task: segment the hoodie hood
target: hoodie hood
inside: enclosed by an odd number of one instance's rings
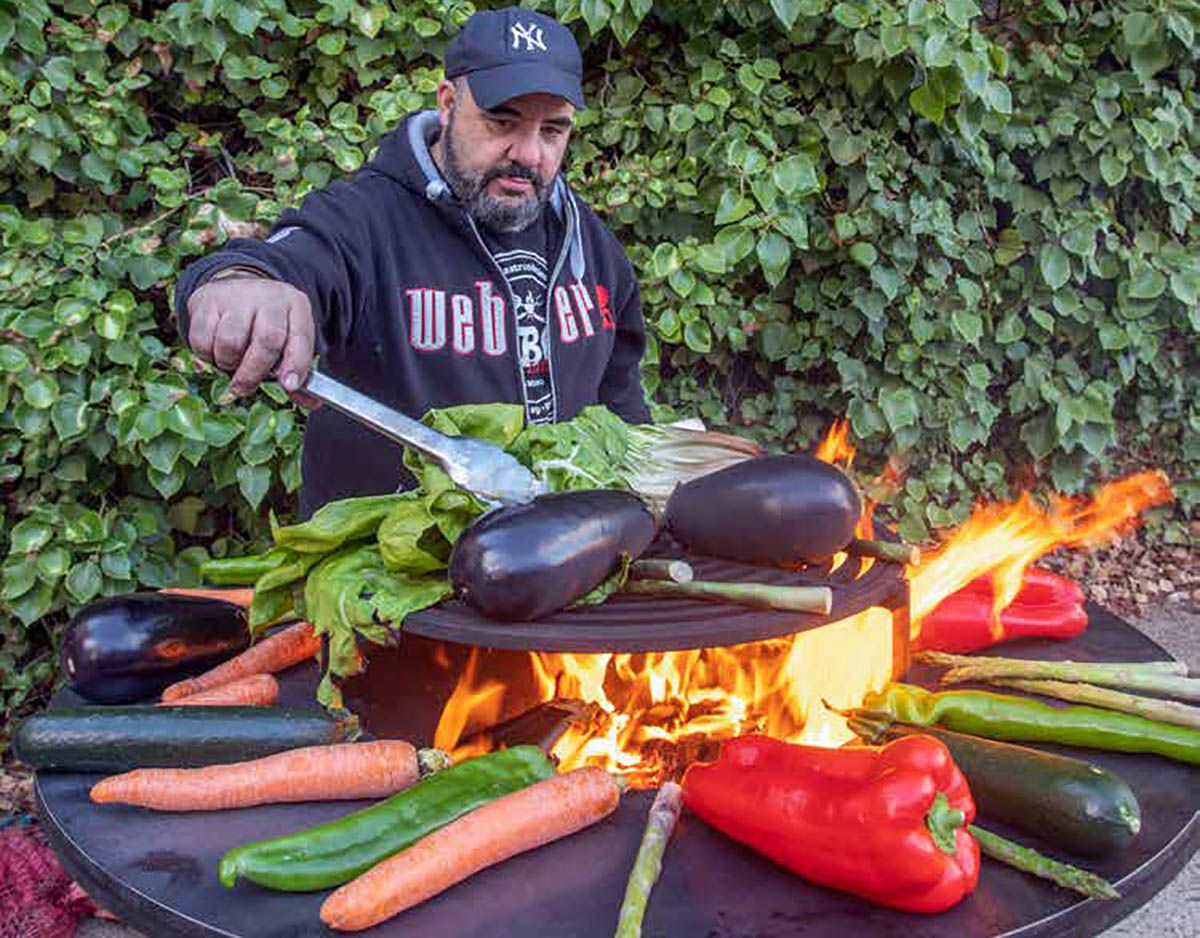
[[[457,216],[466,214],[435,163],[430,149],[440,133],[440,121],[436,109],[411,113],[399,128],[383,138],[376,156],[368,162],[366,169],[394,179],[406,188],[420,195],[440,209],[453,212]],[[575,279],[582,280],[586,273],[586,263],[582,240],[582,226],[576,201],[560,172],[552,183],[549,205],[571,234],[569,261]]]

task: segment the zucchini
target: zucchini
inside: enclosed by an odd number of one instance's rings
[[[95,601],[76,614],[66,628],[60,654],[62,668],[70,688],[92,703],[129,703],[157,696],[166,686],[212,668],[248,647],[250,640],[246,611],[233,604],[216,599],[161,593],[130,593]]]
[[[666,508],[666,525],[671,534],[691,552],[759,565],[822,564],[849,545],[860,519],[862,502],[851,480],[837,468],[805,453],[749,459],[682,484],[673,491]]]
[[[12,742],[17,759],[37,770],[116,773],[138,768],[161,767],[195,767],[244,761],[295,748],[341,742],[356,730],[356,720],[337,720],[319,711],[280,707],[129,706],[123,707],[84,707],[53,709],[26,719],[17,726]]]
[[[1123,850],[1136,838],[1141,826],[1140,805],[1127,783],[1112,772],[1088,762],[1027,747],[966,735],[935,726],[919,727],[890,722],[873,714],[859,712],[849,720],[852,731],[875,744],[908,735],[931,735],[942,741],[967,780],[978,811],[988,818],[1002,821],[1076,854],[1091,855]]]

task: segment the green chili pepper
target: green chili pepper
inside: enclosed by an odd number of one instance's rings
[[[213,559],[203,562],[198,570],[206,582],[216,586],[251,586],[262,576],[276,569],[295,556],[293,552],[278,548],[273,548],[265,553],[233,558]]]
[[[1200,730],[1166,723],[1127,713],[1086,706],[1057,707],[1032,699],[980,691],[930,692],[921,687],[893,683],[881,693],[868,695],[863,704],[864,709],[882,711],[905,723],[924,725],[938,724],[959,732],[1000,740],[1056,743],[1105,750],[1151,753],[1184,762],[1200,764]]]
[[[459,817],[491,801],[554,775],[556,767],[544,751],[535,746],[519,746],[467,760],[431,775],[407,789],[371,807],[329,823],[279,837],[242,845],[227,852],[220,861],[219,878],[226,887],[233,887],[240,876],[269,888],[284,891],[313,891],[340,885]]]

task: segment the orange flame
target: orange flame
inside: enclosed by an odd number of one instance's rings
[[[1020,588],[1027,567],[1057,547],[1095,547],[1138,525],[1140,513],[1150,507],[1168,502],[1173,498],[1168,478],[1159,471],[1146,471],[1100,487],[1091,499],[1051,495],[1046,506],[1039,506],[1027,492],[1014,503],[996,503],[979,505],[970,519],[954,531],[942,547],[925,553],[920,565],[909,570],[913,632],[918,635],[920,619],[947,597],[980,576],[992,576],[995,596],[993,622],[998,629],[1000,612],[1011,603]]]
[[[718,741],[749,732],[762,732],[777,738],[828,746],[840,745],[853,737],[842,718],[825,708],[823,700],[838,708],[856,707],[867,692],[882,689],[893,676],[893,619],[890,611],[875,607],[835,623],[784,638],[727,647],[645,654],[529,654],[529,674],[510,676],[512,686],[534,681],[536,699],[576,698],[598,705],[600,717],[584,725],[571,725],[551,750],[564,770],[592,764],[623,775],[634,787],[652,786],[678,774],[697,752],[714,748]],[[480,676],[477,666],[482,656],[476,652],[443,712],[433,744],[452,753],[456,761],[486,750],[476,739],[461,747],[459,741],[496,722],[494,688],[504,684]]]
[[[841,464],[847,468],[852,465],[857,449],[849,443],[849,420],[842,418],[834,422],[815,452],[816,458],[831,464]]]

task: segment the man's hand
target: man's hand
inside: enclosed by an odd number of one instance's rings
[[[263,379],[276,372],[283,388],[292,396],[307,380],[314,349],[315,324],[309,301],[304,293],[289,284],[270,279],[242,275],[210,280],[188,298],[190,324],[188,344],[199,357],[232,375],[228,393],[235,398],[251,393]],[[311,403],[304,394],[293,396],[301,403]]]

